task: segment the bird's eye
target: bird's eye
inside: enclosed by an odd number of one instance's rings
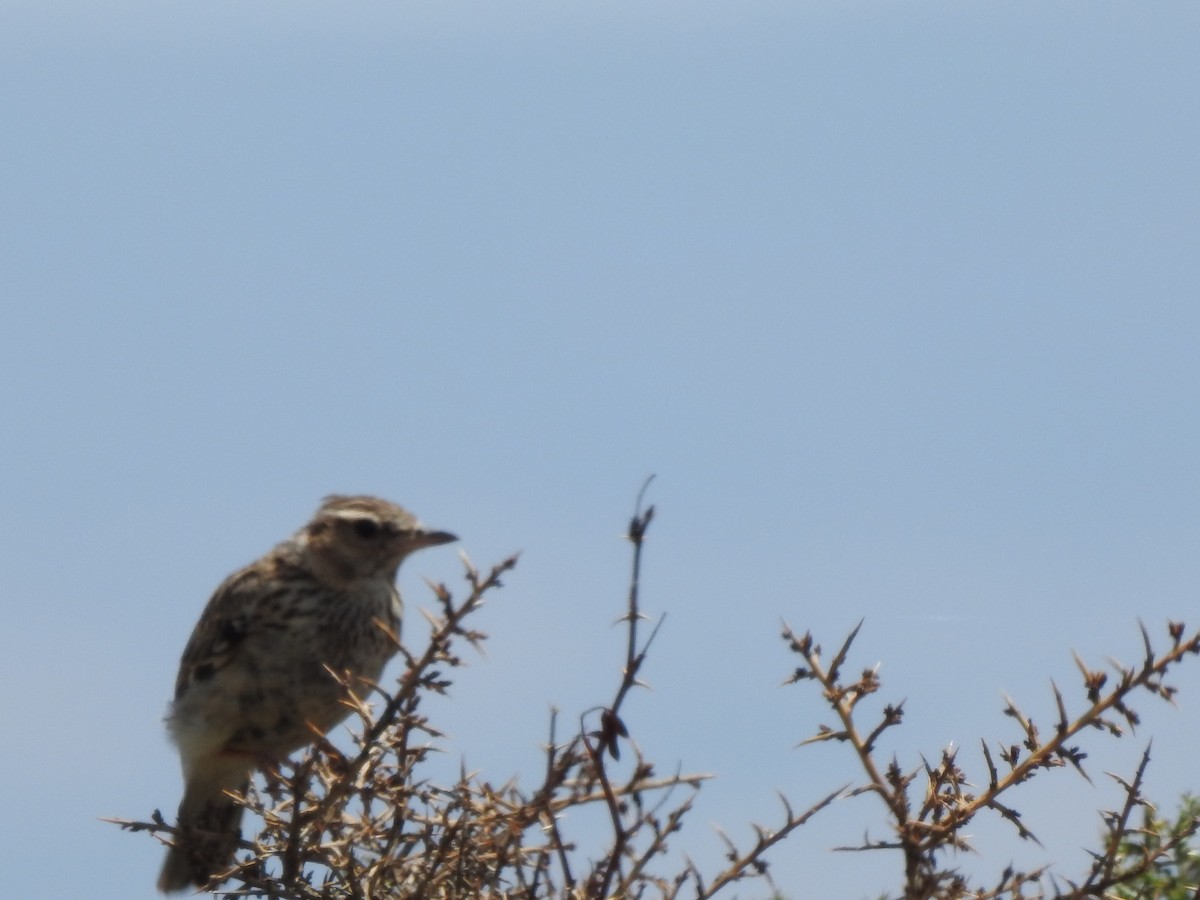
[[[354,529],[359,536],[365,538],[372,538],[379,534],[380,528],[379,522],[369,519],[357,519],[354,524]]]

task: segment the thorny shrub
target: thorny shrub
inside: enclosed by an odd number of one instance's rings
[[[1043,869],[1026,872],[1005,868],[993,884],[979,886],[945,860],[968,846],[965,828],[980,813],[999,814],[1024,838],[1034,837],[1005,795],[1041,771],[1069,767],[1083,773],[1082,732],[1098,729],[1119,737],[1139,721],[1130,698],[1145,691],[1170,701],[1176,691],[1163,681],[1168,670],[1200,649],[1200,633],[1187,636],[1183,624],[1168,624],[1169,649],[1158,654],[1143,627],[1144,655],[1138,666],[1095,670],[1077,660],[1088,705],[1072,716],[1060,690],[1053,688],[1059,716],[1044,732],[1010,701],[1004,712],[1017,722],[1017,738],[1006,746],[981,745],[983,788],[973,790],[954,750],[911,769],[878,758],[875,744],[882,733],[901,724],[904,705],[885,705],[869,727],[860,723],[860,703],[882,687],[874,669],[849,678],[844,673],[857,626],[827,663],[814,637],[784,628],[783,639],[801,661],[787,681],[815,683],[836,718],[804,743],[835,741],[847,744],[864,772],[861,784],[836,788],[799,813],[783,797],[782,821],[771,828],[755,825],[753,844],[740,848],[728,839],[723,868],[708,876],[689,858],[669,854],[706,774],[660,774],[629,737],[621,712],[659,628],[640,633],[639,576],[644,540],[655,509],[639,507],[627,529],[634,551],[626,614],[626,652],[622,676],[611,701],[584,712],[566,736],[553,713],[540,783],[527,788],[513,781],[496,788],[477,775],[462,773],[454,784],[437,785],[424,772],[441,734],[421,710],[423,698],[446,692],[462,644],[478,645],[486,636],[465,624],[517,562],[513,556],[483,574],[466,563],[467,595],[459,602],[439,584],[428,645],[418,655],[399,645],[405,671],[391,691],[379,685],[373,698],[346,696],[360,722],[348,752],[320,737],[299,758],[272,769],[238,801],[259,819],[258,834],[242,842],[238,862],[208,887],[219,896],[290,900],[380,900],[386,898],[540,898],[712,897],[747,879],[763,879],[771,892],[768,852],[836,799],[865,794],[878,796],[888,817],[889,834],[846,849],[899,852],[904,900],[1144,897],[1169,896],[1130,887],[1168,882],[1200,821],[1195,806],[1178,823],[1151,833],[1133,822],[1139,809],[1149,823],[1154,812],[1141,793],[1149,752],[1129,780],[1118,779],[1125,797],[1121,809],[1102,814],[1103,832],[1090,869],[1074,881]],[[598,806],[611,821],[611,836],[603,848],[581,848],[566,831],[563,813]],[[156,809],[149,821],[111,820],[128,829],[170,838],[174,830]]]

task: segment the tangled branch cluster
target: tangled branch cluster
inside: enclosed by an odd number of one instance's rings
[[[654,513],[653,506],[634,515],[627,534],[635,550],[625,623],[627,638],[622,676],[611,701],[581,714],[577,731],[560,743],[558,713],[552,713],[541,784],[526,790],[514,781],[498,787],[464,771],[454,784],[438,785],[426,778],[424,766],[442,735],[421,710],[424,698],[447,692],[450,671],[460,665],[459,644],[479,645],[487,636],[465,624],[517,562],[509,557],[484,576],[467,563],[468,595],[458,602],[443,585],[434,586],[438,612],[426,615],[432,631],[426,650],[416,657],[397,642],[406,669],[394,693],[375,685],[376,698],[355,697],[348,677],[338,674],[358,723],[352,752],[346,754],[320,735],[298,761],[281,763],[266,774],[265,784],[236,799],[262,821],[257,836],[241,842],[238,863],[215,878],[209,889],[225,897],[262,897],[280,900],[371,900],[377,898],[569,897],[576,898],[636,897],[647,893],[672,899],[690,885],[690,895],[703,899],[744,878],[767,876],[765,852],[836,797],[837,791],[799,815],[786,805],[783,826],[772,833],[759,829],[757,841],[743,853],[731,845],[726,867],[708,879],[689,861],[678,871],[664,875],[658,868],[707,774],[659,774],[630,738],[621,714],[658,629],[640,639],[639,574],[645,535]],[[602,807],[611,823],[610,844],[597,856],[582,852],[567,832],[564,813],[588,807]],[[171,837],[175,830],[157,810],[148,822],[113,820],[127,829]]]
[[[1148,746],[1132,779],[1113,776],[1125,793],[1121,810],[1103,812],[1102,848],[1092,853],[1093,865],[1083,878],[1076,881],[1056,876],[1044,869],[1024,872],[1007,867],[993,887],[974,887],[966,876],[944,862],[950,851],[973,849],[964,834],[970,821],[987,809],[1009,822],[1021,839],[1038,841],[1016,808],[1001,798],[1042,771],[1069,766],[1090,781],[1082,763],[1087,756],[1075,742],[1083,731],[1096,728],[1119,738],[1140,723],[1130,697],[1143,690],[1171,702],[1177,690],[1165,683],[1166,672],[1186,657],[1200,653],[1200,632],[1186,637],[1183,623],[1168,623],[1169,649],[1158,655],[1144,626],[1142,630],[1144,653],[1141,663],[1133,668],[1112,662],[1113,673],[1091,669],[1076,655],[1088,706],[1072,718],[1058,685],[1052,685],[1058,715],[1047,734],[1009,698],[1003,713],[1017,721],[1021,734],[1019,741],[993,748],[981,741],[982,758],[988,776],[978,792],[959,764],[957,750],[945,750],[936,764],[924,761],[919,769],[904,771],[895,759],[882,765],[876,756],[879,735],[902,723],[903,703],[886,705],[873,726],[864,731],[856,719],[860,702],[882,688],[876,669],[864,670],[855,682],[845,679],[842,672],[861,621],[828,663],[823,662],[820,648],[809,633],[799,636],[785,625],[782,638],[806,663],[796,668],[788,682],[815,681],[838,719],[836,727],[823,725],[806,743],[837,741],[850,744],[867,779],[849,794],[875,794],[884,803],[893,835],[838,850],[899,850],[904,861],[904,900],[939,900],[1054,897],[1063,900],[1112,897],[1111,889],[1140,879],[1174,854],[1200,827],[1198,817],[1149,842],[1132,821],[1134,810],[1154,811],[1140,792],[1150,756]]]
[[[443,585],[436,585],[429,643],[418,656],[396,643],[406,668],[392,692],[378,685],[371,697],[355,696],[348,675],[338,673],[358,722],[348,753],[319,735],[300,759],[272,767],[262,783],[236,799],[262,823],[252,839],[241,840],[237,862],[207,888],[223,897],[258,897],[276,900],[380,900],[384,898],[545,898],[712,897],[747,879],[762,879],[775,896],[767,859],[769,852],[836,799],[875,794],[889,818],[889,835],[840,850],[898,852],[903,861],[903,900],[1165,897],[1128,888],[1163,873],[1183,873],[1187,843],[1200,825],[1200,804],[1175,824],[1159,821],[1141,792],[1149,751],[1130,780],[1117,779],[1125,793],[1122,808],[1102,814],[1103,834],[1090,871],[1074,882],[1042,869],[1024,872],[1006,868],[992,886],[978,887],[945,860],[968,846],[965,828],[987,810],[1012,824],[1020,838],[1037,840],[1007,796],[1012,788],[1047,770],[1070,767],[1087,778],[1078,739],[1093,728],[1119,737],[1139,722],[1131,697],[1144,690],[1170,701],[1176,691],[1163,681],[1169,669],[1200,650],[1200,633],[1185,637],[1183,625],[1169,624],[1170,649],[1157,654],[1143,628],[1144,656],[1139,665],[1098,672],[1078,661],[1088,706],[1073,717],[1056,685],[1057,718],[1044,732],[1010,700],[1004,712],[1018,723],[1019,738],[1005,746],[982,744],[983,788],[975,790],[952,750],[911,770],[878,758],[878,737],[903,722],[903,704],[887,705],[869,727],[861,725],[862,701],[882,688],[875,669],[849,680],[844,674],[857,626],[827,663],[814,637],[784,628],[784,641],[804,660],[787,681],[816,683],[836,720],[804,743],[835,741],[850,745],[865,775],[861,785],[836,788],[799,813],[782,797],[782,820],[773,828],[755,826],[751,844],[741,849],[727,838],[723,869],[707,877],[691,859],[669,861],[670,844],[682,828],[706,774],[659,774],[631,738],[621,714],[662,620],[643,638],[638,582],[644,541],[655,510],[639,508],[627,529],[633,548],[633,567],[625,615],[626,645],[622,675],[610,702],[585,711],[562,740],[558,713],[552,713],[540,783],[525,789],[516,780],[497,787],[466,771],[450,784],[436,784],[425,765],[444,737],[421,709],[426,698],[446,693],[463,644],[478,646],[487,636],[466,625],[517,562],[513,556],[483,574],[466,564],[467,596],[457,601]],[[612,823],[606,845],[596,849],[577,845],[567,813],[591,808]],[[169,840],[175,829],[156,810],[149,821],[110,820]],[[1132,824],[1139,809],[1146,825]]]

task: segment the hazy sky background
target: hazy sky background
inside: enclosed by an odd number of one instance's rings
[[[675,847],[713,874],[721,863],[716,823],[744,844],[749,822],[778,823],[777,788],[799,808],[858,775],[844,746],[794,747],[829,718],[812,686],[778,687],[796,663],[777,636],[782,619],[832,648],[864,616],[852,666],[881,664],[882,702],[907,698],[908,721],[882,743],[908,769],[955,741],[970,774],[984,781],[978,739],[1015,740],[1015,724],[1000,714],[1005,691],[1050,726],[1054,677],[1077,709],[1082,695],[1071,656],[1138,658],[1137,619],[1162,636],[1168,616],[1199,625],[1200,542],[1200,6],[1193,2],[840,2],[84,3],[11,0],[0,10],[0,379],[3,573],[4,893],[14,897],[151,898],[162,850],[146,836],[122,834],[96,817],[174,813],[180,776],[161,724],[183,642],[216,583],[300,526],[327,492],[375,492],[462,536],[461,547],[482,567],[520,549],[522,562],[478,620],[491,639],[438,709],[452,770],[462,758],[495,784],[518,772],[536,779],[550,704],[570,717],[610,698],[618,677],[629,548],[620,538],[644,477],[658,511],[644,562],[644,607],[667,617],[626,718],[659,768],[716,773]],[[1019,846],[1003,823],[979,820],[979,856],[956,861],[993,879],[1010,859],[1083,873],[1103,808],[1117,801],[1104,769],[1129,774],[1150,735],[1155,737],[1148,794],[1170,811],[1180,792],[1199,789],[1200,662],[1178,673],[1179,710],[1145,699],[1135,740],[1086,736],[1094,788],[1069,772],[1047,773],[1013,799],[1046,847]],[[894,854],[834,855],[829,848],[883,833],[878,803],[865,796],[824,813],[771,856],[779,887],[792,898],[868,898],[901,885]],[[442,547],[410,560],[400,578],[411,610],[429,602],[424,576],[462,587],[456,552]]]

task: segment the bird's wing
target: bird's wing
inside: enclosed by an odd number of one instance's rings
[[[183,652],[175,688],[175,699],[179,699],[192,683],[211,680],[234,659],[243,643],[261,617],[255,614],[268,590],[268,577],[263,571],[261,561],[232,574],[217,589],[205,608]]]

